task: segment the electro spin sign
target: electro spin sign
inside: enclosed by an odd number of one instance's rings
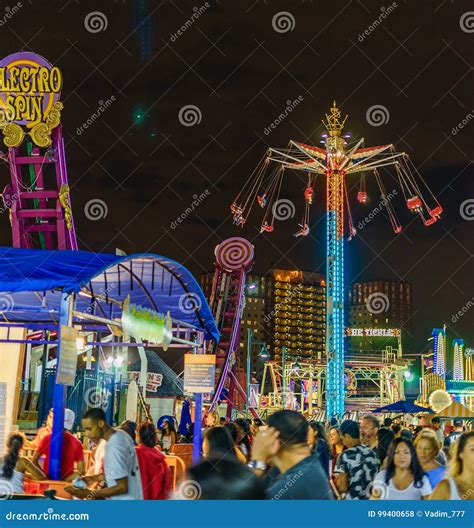
[[[61,71],[39,55],[29,52],[20,52],[8,56],[0,61],[0,129],[3,133],[5,146],[12,148],[20,146],[26,134],[30,136],[34,144],[40,147],[48,147],[51,143],[51,131],[60,124],[60,113],[63,107],[59,99],[63,80]]]

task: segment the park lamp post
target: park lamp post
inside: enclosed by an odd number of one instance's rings
[[[250,386],[251,380],[251,363],[252,345],[261,345],[262,347],[258,355],[259,359],[260,359],[264,362],[270,359],[271,356],[268,350],[266,342],[258,340],[254,340],[253,337],[252,329],[248,328],[247,339],[247,373],[246,394],[246,419],[249,415]]]

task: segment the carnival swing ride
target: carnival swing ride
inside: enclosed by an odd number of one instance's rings
[[[420,218],[427,228],[437,222],[443,210],[440,204],[406,153],[396,151],[392,144],[369,147],[364,147],[364,139],[353,140],[349,134],[341,134],[348,116],[343,117],[335,102],[323,122],[326,131],[322,136],[325,149],[291,140],[285,149],[269,148],[261,161],[231,205],[234,224],[241,227],[245,225],[254,206],[264,210],[259,232],[272,234],[276,226],[275,220],[279,221],[281,208],[289,201],[281,198],[285,176],[290,170],[307,174],[303,194],[303,211],[295,234],[297,238],[310,235],[310,209],[315,200],[315,184],[318,176],[326,178],[327,216],[326,289],[326,406],[328,417],[342,416],[344,412],[344,290],[344,236],[350,240],[357,234],[351,210],[348,177],[359,172],[360,178],[357,199],[360,204],[367,204],[370,200],[365,181],[371,172],[380,192],[381,202],[395,234],[401,233],[402,227],[391,197],[387,192],[380,170],[394,169],[395,175],[391,178],[398,184],[408,209]]]

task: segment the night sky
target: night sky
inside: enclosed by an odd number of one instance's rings
[[[278,223],[273,234],[259,235],[260,214],[253,214],[243,231],[232,225],[228,207],[269,146],[285,147],[290,139],[318,145],[323,131],[321,120],[334,100],[349,117],[345,130],[355,137],[364,137],[366,146],[394,143],[397,149],[407,151],[445,208],[442,220],[427,229],[399,200],[394,204],[405,228],[401,235],[394,235],[385,213],[378,214],[346,247],[347,281],[385,278],[406,280],[413,284],[415,312],[412,323],[417,352],[424,349],[433,326],[449,325],[448,338],[463,337],[468,346],[474,346],[474,300],[473,259],[474,195],[472,155],[473,100],[472,96],[473,4],[466,1],[307,1],[216,1],[207,3],[182,1],[23,1],[20,9],[0,10],[0,37],[3,56],[22,50],[38,52],[64,71],[63,122],[74,215],[80,248],[100,252],[154,252],[184,263],[196,276],[213,268],[213,247],[228,236],[243,235],[254,242],[256,254],[255,271],[264,273],[272,267],[297,268],[325,272],[325,187],[322,177],[318,179],[311,219],[312,234],[304,239],[293,237],[303,206],[304,180],[288,173],[280,196],[294,201],[297,211],[294,219]],[[358,175],[348,180],[356,225],[380,201],[377,187],[367,178],[372,202],[364,207],[356,205]],[[387,111],[388,122],[372,127],[366,118],[368,108],[381,104]],[[106,217],[93,220],[85,205],[91,200],[101,200],[107,207]],[[197,107],[198,122],[191,126],[180,124],[180,110],[189,105]],[[7,214],[0,216],[0,244],[11,245],[11,234]],[[302,100],[268,135],[264,132],[292,100]],[[171,225],[202,192],[206,197],[174,230]],[[277,26],[274,16],[283,11],[289,26]],[[383,173],[388,192],[395,186],[391,173]],[[0,174],[2,187],[8,183],[8,167],[4,164]],[[94,114],[100,114],[88,128],[80,128]],[[100,10],[98,27],[89,13]],[[455,323],[453,317],[464,307],[465,313]],[[380,16],[383,22],[369,29]]]

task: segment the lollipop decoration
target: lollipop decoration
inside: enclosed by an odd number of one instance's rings
[[[246,239],[239,237],[233,237],[226,240],[217,246],[215,250],[215,254],[218,266],[223,269],[230,272],[242,269],[248,270],[253,263],[254,251],[254,246]]]

